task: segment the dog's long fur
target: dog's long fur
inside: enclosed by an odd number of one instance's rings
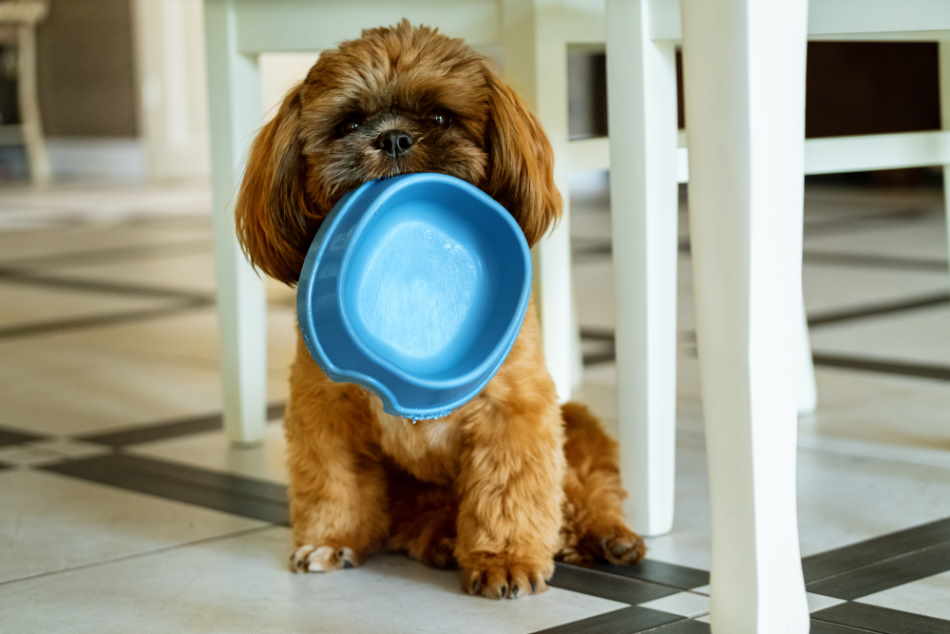
[[[644,553],[643,541],[624,524],[616,445],[586,408],[575,403],[560,407],[542,357],[537,316],[532,304],[516,342],[500,371],[479,396],[445,418],[412,424],[383,412],[379,399],[357,385],[333,383],[312,360],[299,335],[286,420],[295,570],[327,571],[359,564],[370,554],[381,549],[397,550],[434,566],[460,566],[465,591],[495,598],[542,591],[552,573],[554,556],[578,563],[604,558],[615,563],[635,563]],[[322,219],[343,194],[368,180],[409,172],[443,172],[470,181],[501,202],[516,218],[530,244],[537,242],[560,214],[561,200],[552,180],[552,150],[536,119],[482,57],[460,41],[404,21],[397,26],[364,31],[361,37],[322,54],[304,81],[288,94],[275,117],[260,131],[253,145],[236,210],[239,238],[255,266],[291,286],[297,281],[305,253]],[[375,145],[380,132],[402,129],[416,141],[403,156],[389,157]]]

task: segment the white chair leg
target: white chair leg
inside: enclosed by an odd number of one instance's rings
[[[550,234],[544,238],[538,246],[535,259],[537,299],[540,310],[542,339],[546,365],[554,381],[559,398],[562,402],[570,399],[580,380],[580,353],[579,334],[573,302],[571,264],[571,256],[567,191],[566,186],[560,186],[565,199],[564,217]]]
[[[234,443],[247,444],[262,440],[266,422],[266,306],[263,282],[252,269],[241,250],[235,234],[233,203],[252,136],[261,123],[262,112],[257,60],[240,52],[237,48],[233,0],[205,0],[205,15],[211,144],[215,262],[219,317],[225,429]]]
[[[607,5],[607,44],[613,258],[615,272],[617,377],[620,458],[623,481],[632,493],[624,509],[635,530],[646,535],[660,535],[672,529],[674,505],[676,419],[675,415],[676,389],[677,214],[676,144],[677,140],[675,44],[650,39],[650,0],[610,0]]]
[[[940,96],[942,128],[950,131],[950,40],[939,43],[939,74]],[[944,165],[944,189],[946,216],[946,226],[948,258],[950,258],[950,165]]]
[[[797,297],[801,290],[801,247],[803,199],[804,81],[807,1],[763,3],[752,0],[683,0],[684,77],[690,153],[690,220],[711,496],[712,542],[712,624],[715,634],[805,634],[809,626],[799,548],[796,506],[796,392]]]
[[[557,11],[552,13],[545,0],[503,0],[502,5],[504,60],[505,76],[534,111],[550,140],[556,156],[555,181],[563,197],[563,217],[554,230],[541,241],[535,250],[535,296],[540,312],[542,340],[546,364],[562,401],[568,400],[581,380],[581,354],[571,274],[570,219],[568,181],[568,87],[566,43]]]
[[[46,184],[50,178],[50,168],[43,135],[41,117],[37,95],[36,79],[35,24],[17,26],[17,45],[18,97],[21,120],[21,125],[30,171],[31,180],[35,184]]]

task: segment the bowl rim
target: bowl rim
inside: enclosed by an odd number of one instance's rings
[[[332,379],[355,382],[375,391],[402,413],[418,410],[420,419],[445,415],[477,394],[494,375],[507,357],[516,340],[523,323],[530,298],[532,274],[531,251],[520,227],[509,211],[475,185],[447,174],[421,172],[384,179],[368,181],[342,198],[327,217],[315,236],[318,248],[307,255],[304,268],[310,281],[298,300],[298,312],[307,347],[318,355],[323,368]],[[311,308],[315,276],[311,274],[329,246],[325,236],[334,231],[346,214],[372,186],[390,180],[394,181],[369,202],[350,232],[349,242],[356,243],[372,219],[395,194],[405,189],[425,183],[441,183],[474,198],[500,216],[514,234],[525,273],[512,318],[491,350],[479,364],[461,375],[438,379],[422,377],[397,365],[367,346],[357,332],[343,307],[342,283],[347,276],[354,255],[352,251],[344,252],[336,282],[336,308],[347,335],[362,355],[411,386],[428,390],[441,390],[457,388],[484,377],[469,394],[453,403],[435,408],[404,408],[391,390],[377,379],[359,370],[342,368],[329,358],[317,334]],[[437,410],[443,414],[422,414]]]

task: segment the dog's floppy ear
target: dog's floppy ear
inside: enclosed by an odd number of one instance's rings
[[[488,192],[512,213],[524,232],[529,245],[534,245],[561,215],[561,197],[553,181],[553,151],[547,138],[536,119],[516,93],[492,70],[486,67],[491,109],[488,133],[489,153]]]
[[[244,250],[254,266],[274,278],[288,284],[294,284],[297,280],[312,236],[314,219],[309,210],[304,188],[305,168],[299,131],[301,104],[301,84],[288,93],[277,113],[258,133],[251,147],[235,211],[238,236]]]

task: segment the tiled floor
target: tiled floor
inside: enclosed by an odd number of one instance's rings
[[[213,271],[206,194],[198,187],[134,190],[72,187],[36,194],[14,188],[0,193],[0,632],[520,632],[692,634],[709,631],[709,524],[700,392],[693,331],[690,262],[685,216],[681,212],[679,410],[676,526],[671,534],[649,540],[649,560],[633,568],[559,566],[550,593],[500,604],[461,595],[454,573],[432,570],[398,556],[377,556],[362,568],[330,575],[291,575],[284,564],[289,549],[281,424],[293,338],[293,292],[271,284],[268,376],[271,424],[262,447],[230,448],[221,429]],[[950,634],[950,306],[942,196],[939,189],[877,190],[825,185],[808,188],[805,282],[821,401],[819,412],[800,421],[800,522],[804,563],[815,634]],[[587,366],[581,395],[616,428],[610,221],[600,196],[574,200],[575,275]]]

